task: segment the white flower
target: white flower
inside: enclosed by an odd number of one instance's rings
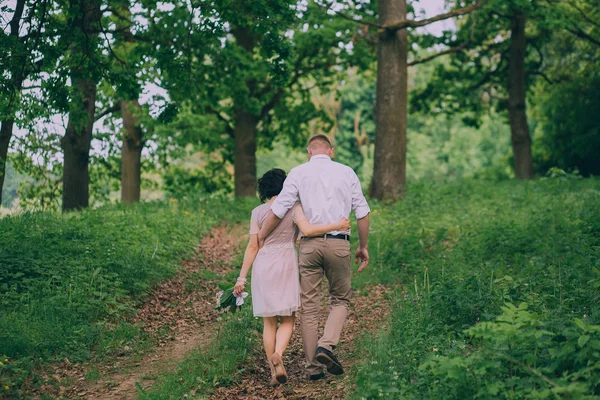
[[[240,296],[235,296],[236,298],[236,306],[240,306],[244,304],[244,300],[242,300],[248,296],[248,293],[246,292],[242,292]]]

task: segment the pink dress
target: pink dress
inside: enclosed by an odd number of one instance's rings
[[[253,264],[251,283],[252,300],[254,316],[266,317],[275,316],[289,316],[300,308],[300,292],[298,263],[296,251],[296,240],[299,232],[294,222],[298,218],[304,218],[301,208],[298,204],[284,216],[278,225],[267,238],[263,247],[259,251]],[[258,234],[272,204],[264,204],[252,210],[250,234]]]

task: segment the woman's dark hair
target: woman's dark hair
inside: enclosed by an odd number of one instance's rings
[[[285,172],[282,169],[274,168],[265,173],[258,181],[258,190],[260,199],[263,204],[269,199],[274,196],[278,196],[283,187],[284,182],[287,176]]]

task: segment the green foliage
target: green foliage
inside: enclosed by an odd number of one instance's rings
[[[308,161],[308,156],[305,149],[292,149],[279,142],[275,142],[272,150],[262,150],[257,153],[257,176],[259,177],[272,168],[280,168],[287,172],[288,172],[293,168],[303,163]]]
[[[533,115],[538,123],[534,133],[534,155],[538,169],[543,173],[553,166],[566,170],[577,170],[585,176],[600,174],[600,163],[597,156],[600,151],[600,116],[597,111],[600,107],[600,100],[597,94],[600,89],[600,69],[596,60],[600,52],[600,47],[589,42],[578,41],[574,43],[569,33],[557,33],[548,46],[546,59],[549,65],[547,74],[553,82],[542,81],[535,86],[533,100]],[[596,36],[600,38],[600,29],[596,28]],[[600,18],[600,13],[596,11],[596,15]]]
[[[394,398],[460,399],[467,398],[595,398],[600,392],[599,366],[600,289],[599,278],[600,187],[597,180],[572,179],[562,173],[536,182],[505,182],[494,185],[463,181],[455,184],[414,187],[403,202],[391,207],[374,207],[370,247],[372,255],[371,275],[358,279],[405,283],[395,293],[396,298],[388,329],[361,342],[367,362],[358,369],[356,398],[374,398],[382,395]]]
[[[270,149],[276,139],[284,139],[294,146],[303,145],[308,135],[310,121],[320,120],[320,125],[331,121],[312,101],[311,87],[327,88],[341,75],[340,66],[360,61],[357,54],[365,44],[358,45],[351,51],[338,45],[350,41],[355,27],[352,23],[339,18],[312,1],[302,5],[288,1],[250,2],[232,9],[228,2],[212,2],[209,7],[201,7],[200,22],[191,32],[185,32],[191,41],[179,41],[172,46],[162,47],[152,53],[169,94],[170,102],[165,106],[157,128],[157,140],[169,142],[168,150],[175,144],[184,148],[188,143],[206,154],[218,153],[223,162],[233,162],[235,132],[237,128],[256,130],[258,148]],[[185,13],[186,6],[173,12],[157,9],[149,33],[161,38],[171,35],[174,20],[186,20],[179,13]],[[186,30],[181,22],[176,28]]]
[[[233,188],[233,182],[231,173],[225,168],[223,168],[223,163],[211,160],[201,168],[196,168],[189,170],[176,165],[170,165],[165,171],[163,177],[163,189],[172,196],[178,198],[184,196],[200,194],[207,194],[219,196],[226,195],[232,192]]]
[[[462,120],[463,114],[452,116],[442,116],[413,115],[409,121],[407,134],[410,145],[407,152],[407,173],[412,181],[422,182],[434,180],[441,181],[468,178],[488,179],[492,181],[506,179],[513,175],[509,164],[509,156],[511,151],[509,127],[498,113],[492,112],[482,117],[481,124],[478,129],[465,125]]]
[[[528,303],[521,303],[518,307],[509,303],[502,308],[503,313],[493,322],[483,322],[466,331],[477,345],[460,355],[432,357],[418,368],[424,373],[437,378],[435,393],[452,393],[451,398],[461,398],[465,396],[473,398],[548,398],[564,396],[571,398],[592,398],[600,389],[600,382],[597,372],[600,366],[600,325],[592,325],[578,318],[557,330],[543,314],[528,311]]]
[[[548,24],[555,19],[556,6],[536,7],[530,1],[511,0],[509,1],[491,1],[477,11],[465,17],[458,25],[458,31],[453,35],[444,35],[441,42],[449,47],[464,47],[465,51],[457,51],[440,61],[436,61],[432,75],[426,84],[417,88],[417,93],[411,99],[411,106],[414,111],[431,112],[462,113],[466,123],[477,126],[485,110],[491,107],[503,112],[508,107],[508,73],[511,21],[515,15],[522,14],[526,15],[528,40],[526,54],[527,88],[535,81],[535,73],[540,69],[542,61],[534,49],[543,45],[551,37]]]
[[[0,353],[16,360],[13,364],[21,374],[7,379],[3,376],[0,380],[11,379],[10,386],[17,386],[24,378],[33,364],[66,357],[73,361],[85,361],[93,348],[110,351],[111,344],[139,336],[138,328],[122,324],[137,302],[153,284],[170,276],[179,268],[179,261],[191,255],[202,234],[221,221],[241,222],[245,220],[252,203],[207,200],[196,198],[187,200],[140,204],[133,206],[110,206],[75,214],[60,215],[48,212],[33,212],[0,218]]]
[[[525,51],[525,84],[530,115],[529,124],[532,128],[534,160],[537,171],[543,174],[550,168],[555,166],[567,170],[579,169],[586,176],[598,173],[600,164],[595,160],[599,144],[597,108],[598,74],[597,60],[600,31],[597,23],[599,4],[598,0],[588,0],[544,3],[516,0],[506,1],[491,1],[479,10],[467,16],[458,23],[458,30],[455,35],[442,35],[438,42],[450,47],[461,47],[465,48],[433,62],[433,70],[426,82],[418,82],[415,92],[410,100],[412,111],[460,115],[466,124],[479,126],[486,111],[493,108],[504,114],[508,105],[508,67],[510,63],[510,41],[511,19],[520,14],[525,16],[527,44]],[[417,44],[426,47],[431,41],[426,34],[415,38]]]

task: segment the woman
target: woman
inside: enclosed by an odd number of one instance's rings
[[[274,200],[282,190],[286,175],[282,169],[271,169],[258,180],[258,190],[262,205],[257,207],[252,211],[250,227],[250,239],[247,246],[240,274],[233,292],[238,296],[243,292],[249,270],[253,265],[252,282],[252,299],[254,315],[262,317],[264,322],[263,337],[264,348],[271,370],[271,385],[275,386],[288,380],[282,358],[291,338],[294,322],[294,315],[300,305],[299,273],[295,245],[299,229],[304,236],[318,236],[334,230],[348,231],[350,227],[349,219],[345,218],[334,224],[320,225],[310,225],[303,212],[300,204],[296,204],[291,211],[287,213],[265,242],[264,246],[259,251],[258,244],[258,233]],[[278,316],[281,323],[278,327]]]

